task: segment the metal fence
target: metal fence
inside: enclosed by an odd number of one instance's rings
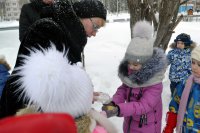
[[[193,21],[199,22],[200,20],[200,15],[184,15],[182,21],[191,22],[195,22]]]

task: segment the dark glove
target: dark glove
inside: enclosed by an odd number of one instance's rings
[[[106,104],[103,104],[103,106],[116,106],[116,104],[112,101]]]
[[[102,110],[103,111],[105,111],[108,118],[111,117],[120,115],[119,114],[119,107],[116,105],[111,105],[105,104],[107,105],[103,105]]]
[[[109,106],[116,106],[116,104],[112,101],[107,104],[103,104],[102,109],[102,111],[105,111],[108,105]]]
[[[163,131],[163,133],[173,133],[174,128],[176,127],[177,119],[177,114],[172,112],[168,112],[166,118],[166,126]]]

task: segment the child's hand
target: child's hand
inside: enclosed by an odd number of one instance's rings
[[[113,101],[109,101],[111,102],[105,103],[104,102],[103,106],[116,106],[116,105]]]
[[[119,113],[119,107],[115,105],[110,105],[106,104],[108,105],[103,105],[102,110],[103,111],[105,111],[108,118],[110,117],[117,116]]]
[[[101,102],[103,104],[110,103],[111,99],[109,95],[107,93],[99,92],[93,92],[93,102],[96,101]]]

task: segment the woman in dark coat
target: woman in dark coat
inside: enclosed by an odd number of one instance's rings
[[[95,36],[99,28],[105,25],[106,19],[106,9],[100,1],[94,0],[82,0],[82,1],[74,3],[72,7],[71,2],[65,1],[55,2],[52,6],[46,7],[42,15],[46,18],[37,20],[34,24],[29,27],[22,41],[19,49],[17,58],[15,66],[13,71],[5,86],[0,102],[0,118],[13,115],[18,111],[16,110],[26,107],[26,99],[22,96],[22,90],[18,88],[24,88],[18,82],[19,76],[14,74],[18,71],[16,68],[23,65],[24,58],[19,55],[30,55],[30,50],[36,51],[38,50],[42,51],[43,49],[47,49],[53,45],[55,46],[58,51],[65,51],[66,55],[69,60],[71,64],[76,63],[81,61],[81,54],[87,42],[87,37]],[[46,68],[51,67],[50,65]]]

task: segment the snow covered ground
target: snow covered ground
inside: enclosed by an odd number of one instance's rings
[[[17,21],[4,21],[0,22],[0,28],[8,27],[12,27],[19,26],[19,22]]]
[[[119,23],[115,22],[116,23],[107,23],[105,27],[100,30],[96,37],[88,38],[88,44],[86,45],[85,52],[86,70],[90,76],[93,82],[96,91],[100,91],[105,92],[112,96],[116,90],[116,89],[121,83],[117,75],[117,69],[120,62],[124,55],[126,48],[130,41],[130,33],[129,22],[123,22]],[[18,30],[10,30],[6,31],[0,31],[0,54],[4,54],[11,65],[14,66],[16,57],[20,43],[18,39]],[[192,40],[198,43],[200,42],[200,38],[199,36],[200,30],[199,28],[200,22],[181,22],[177,27],[172,37],[170,42],[172,42],[178,34],[184,32],[191,35]],[[168,70],[165,75],[166,75],[164,81],[163,79],[164,87],[162,95],[163,103],[163,127],[165,124],[165,114],[167,110],[168,104],[170,100],[170,93],[168,75]],[[109,119],[115,124],[118,129],[120,133],[122,133],[122,125],[123,119],[115,117]],[[101,103],[94,103],[93,107],[100,111]],[[6,24],[1,24],[4,26]]]

